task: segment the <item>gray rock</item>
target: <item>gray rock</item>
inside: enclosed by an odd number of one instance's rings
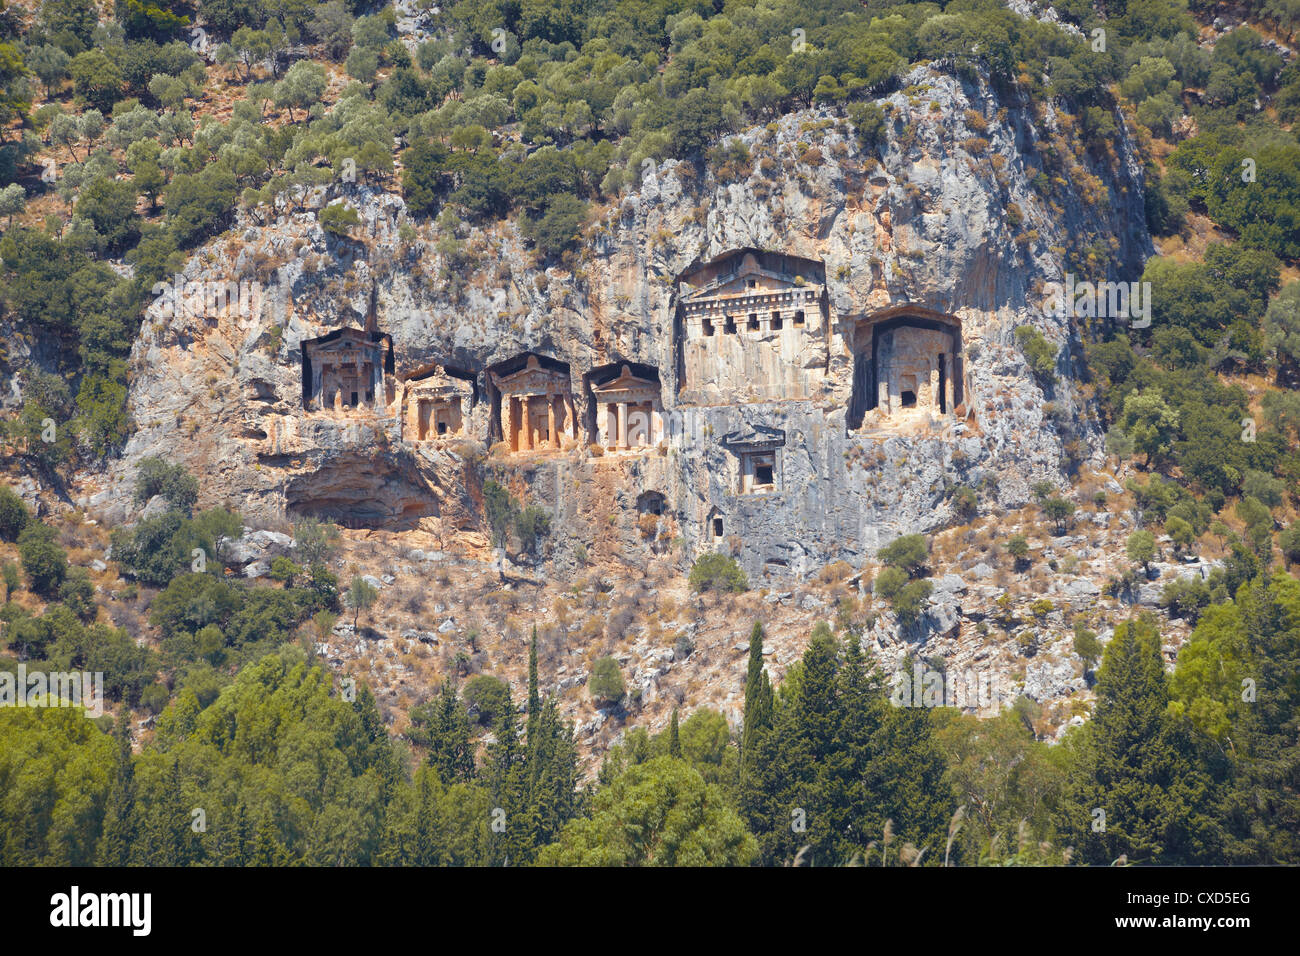
[[[141,512],[140,517],[141,520],[147,520],[159,517],[167,513],[170,509],[170,505],[166,498],[161,495],[154,495],[147,503]]]

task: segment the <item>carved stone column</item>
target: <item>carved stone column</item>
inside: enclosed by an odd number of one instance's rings
[[[548,421],[548,446],[554,449],[559,449],[560,445],[559,437],[556,426],[556,410],[555,406],[558,397],[554,395],[548,394],[546,398]]]
[[[628,402],[620,402],[618,405],[618,432],[617,447],[621,450],[626,450],[628,446],[627,426],[628,406]]]

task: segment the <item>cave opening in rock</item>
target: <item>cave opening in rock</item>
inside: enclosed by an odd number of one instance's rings
[[[655,491],[647,491],[638,496],[637,507],[640,513],[658,516],[663,515],[666,509],[666,498],[662,493]]]

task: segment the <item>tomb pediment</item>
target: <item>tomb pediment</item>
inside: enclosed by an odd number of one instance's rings
[[[430,370],[408,377],[405,382],[408,396],[422,398],[436,399],[468,396],[472,394],[473,385],[465,379],[447,374],[441,366],[435,366]]]
[[[723,446],[742,451],[754,451],[782,447],[785,443],[785,430],[763,425],[748,425],[743,428],[726,434],[722,440]]]
[[[719,258],[699,269],[682,277],[684,287],[682,301],[688,305],[717,298],[750,295],[767,295],[804,290],[815,292],[820,286],[820,277],[805,275],[804,260],[797,260],[798,264],[787,263],[787,257],[763,253],[762,258],[751,249],[740,254],[733,253]]]
[[[327,338],[317,340],[309,344],[311,351],[318,355],[345,353],[351,353],[360,350],[364,352],[379,351],[383,348],[380,343],[372,341],[367,333],[361,330],[350,328],[341,329],[336,338],[331,339]]]
[[[513,373],[505,375],[493,374],[493,382],[502,393],[518,395],[542,395],[558,393],[567,393],[569,389],[569,377],[567,373],[542,367],[536,356],[530,356],[525,367]]]
[[[598,402],[619,402],[652,400],[658,398],[660,387],[659,382],[634,375],[628,366],[624,365],[617,377],[607,382],[592,386],[592,390]]]

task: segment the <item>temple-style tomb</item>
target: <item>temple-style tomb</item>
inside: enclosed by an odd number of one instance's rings
[[[560,450],[564,438],[576,439],[576,418],[567,367],[549,359],[544,366],[538,356],[529,354],[523,368],[507,373],[490,372],[490,378],[498,397],[502,440],[508,442],[512,451]]]
[[[663,440],[664,426],[660,401],[660,385],[657,379],[637,377],[626,363],[617,376],[602,383],[592,385],[591,390],[595,401],[598,444],[610,451],[620,451],[653,447]]]
[[[825,363],[828,335],[828,311],[823,264],[812,260],[751,249],[735,250],[685,273],[679,280],[676,319],[677,355],[681,401],[690,404],[722,404],[734,402],[804,399],[811,395],[820,382]]]
[[[849,415],[849,428],[856,428],[867,422],[883,423],[952,415],[963,400],[963,367],[960,322],[951,316],[908,308],[861,322],[855,332],[855,357],[853,387]]]
[[[302,344],[303,379],[303,405],[308,410],[343,410],[347,408],[367,407],[378,410],[387,405],[386,376],[391,378],[393,371],[393,355],[391,339],[387,335],[346,327]]]
[[[403,377],[399,389],[399,403],[401,408],[402,436],[405,440],[424,441],[463,436],[465,428],[465,418],[475,401],[473,378],[466,374],[455,374],[438,365],[431,365]]]

